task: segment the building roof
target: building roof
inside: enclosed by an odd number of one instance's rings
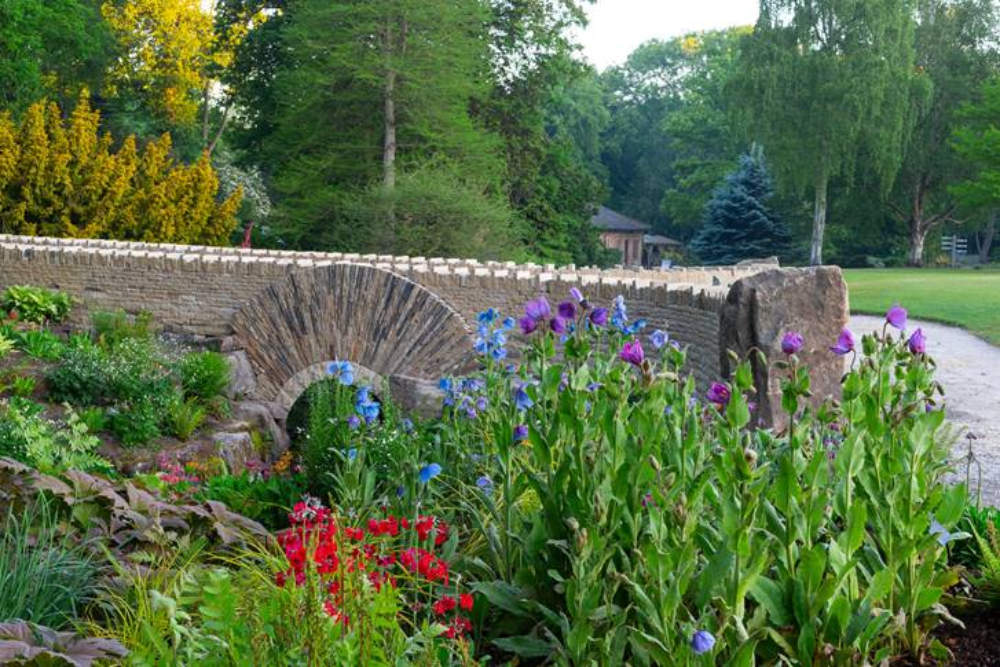
[[[683,246],[683,243],[677,240],[661,235],[650,235],[648,234],[643,236],[643,244],[648,245],[679,246]]]
[[[643,232],[651,229],[650,225],[628,217],[601,205],[596,215],[591,218],[591,224],[600,229],[608,231],[633,232]]]

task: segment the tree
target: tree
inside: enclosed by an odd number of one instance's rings
[[[742,138],[734,128],[727,112],[726,83],[734,72],[741,37],[749,31],[746,27],[696,33],[666,41],[654,40],[638,47],[623,66],[609,69],[603,76],[614,118],[605,136],[603,159],[610,172],[612,191],[610,205],[638,218],[652,222],[661,231],[686,239],[695,232],[712,188],[737,165],[733,158],[743,147]]]
[[[112,42],[95,4],[89,0],[0,0],[0,107],[18,113],[45,96],[65,105],[74,101],[82,88],[98,89],[111,54]]]
[[[926,239],[930,230],[953,218],[959,204],[946,187],[967,174],[967,161],[959,159],[951,147],[951,139],[956,123],[957,110],[975,96],[982,82],[996,71],[995,31],[997,26],[997,9],[994,0],[926,0],[921,6],[919,23],[916,33],[917,77],[922,85],[916,86],[913,107],[916,114],[914,130],[906,146],[901,170],[888,205],[893,214],[908,227],[909,246],[907,264],[922,266]],[[931,89],[929,103],[925,103],[927,96],[927,88]]]
[[[761,0],[759,21],[741,46],[741,75],[733,80],[734,92],[744,100],[738,111],[753,137],[764,145],[784,182],[797,190],[811,188],[815,197],[810,258],[811,264],[822,264],[829,183],[834,176],[843,175],[849,184],[859,155],[887,192],[899,169],[904,146],[914,119],[908,110],[913,98],[914,56],[914,0]]]
[[[727,177],[724,184],[715,191],[705,210],[704,223],[691,243],[691,249],[707,264],[734,264],[744,259],[780,255],[787,251],[790,235],[787,228],[768,207],[767,203],[774,191],[760,149],[755,149],[740,158],[739,168]]]
[[[487,46],[484,37],[485,9],[480,1],[370,0],[331,3],[324,0],[293,0],[287,3],[282,17],[261,27],[266,39],[250,39],[261,51],[243,51],[241,71],[269,76],[241,93],[247,101],[259,101],[271,116],[243,139],[256,149],[252,157],[271,177],[275,192],[277,224],[286,243],[313,247],[320,237],[334,249],[351,249],[362,230],[344,228],[340,225],[345,198],[377,181],[391,191],[400,173],[433,163],[470,176],[469,183],[499,183],[503,167],[497,139],[474,121],[469,112],[470,102],[485,93]]]
[[[974,211],[986,211],[988,222],[980,242],[980,254],[983,259],[988,259],[990,247],[995,235],[996,210],[1000,208],[1000,78],[993,78],[982,86],[981,101],[965,106],[961,112],[962,123],[954,132],[954,151],[971,165],[972,171],[970,177],[952,186],[949,191],[967,208]]]
[[[168,130],[181,139],[180,153],[191,158],[206,151],[210,156],[219,144],[231,118],[235,93],[224,84],[234,79],[230,74],[237,49],[250,31],[266,21],[269,15],[265,0],[104,0],[101,11],[117,42],[119,54],[110,67],[101,103],[112,128],[119,134],[136,133],[146,138]]]
[[[589,222],[597,205],[606,198],[605,177],[599,157],[600,136],[609,119],[600,84],[591,68],[576,60],[568,29],[585,24],[584,6],[593,0],[490,0],[490,74],[492,85],[487,95],[474,103],[475,115],[502,140],[505,160],[504,182],[510,204],[525,222],[521,242],[536,259],[558,263],[605,264],[610,261],[599,240],[599,233]]]
[[[99,135],[99,113],[91,110],[84,91],[70,117],[65,122],[56,103],[37,102],[29,107],[17,125],[6,112],[0,115],[0,229],[2,233],[183,243],[224,244],[235,225],[235,213],[242,195],[238,190],[223,201],[218,201],[218,181],[206,155],[192,165],[179,164],[170,156],[171,144],[169,134],[147,144],[140,154],[134,137],[128,137],[114,153],[110,134]]]

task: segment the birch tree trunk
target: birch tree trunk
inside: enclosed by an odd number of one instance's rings
[[[810,256],[810,265],[822,265],[823,242],[825,229],[827,209],[827,198],[828,178],[825,172],[821,172],[816,181],[815,188],[814,214]]]

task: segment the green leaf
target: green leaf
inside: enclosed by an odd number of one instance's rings
[[[522,657],[529,658],[545,658],[551,655],[554,651],[555,647],[551,642],[529,635],[523,635],[493,640],[493,644],[504,651],[508,651]]]
[[[786,626],[793,622],[785,601],[785,596],[780,584],[766,577],[758,577],[749,590],[751,597],[766,609],[774,626]]]

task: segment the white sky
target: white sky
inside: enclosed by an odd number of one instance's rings
[[[649,39],[673,37],[694,31],[754,24],[758,15],[758,0],[599,0],[588,8],[589,26],[580,36],[584,56],[600,70],[623,62],[636,47]]]

